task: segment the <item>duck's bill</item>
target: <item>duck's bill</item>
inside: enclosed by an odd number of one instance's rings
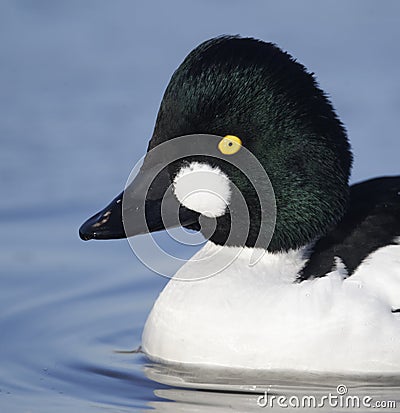
[[[143,168],[129,186],[108,205],[102,210],[87,220],[79,229],[79,234],[82,240],[101,239],[119,239],[181,226],[197,230],[199,214],[182,206],[174,196],[169,185],[169,178],[165,170],[158,174],[149,186],[149,179],[152,175],[151,171]]]

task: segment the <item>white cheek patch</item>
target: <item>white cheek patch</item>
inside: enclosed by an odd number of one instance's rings
[[[213,167],[205,163],[194,162],[180,169],[173,182],[173,188],[175,195],[181,204],[190,209],[208,217],[218,217],[224,215],[231,196],[230,182],[228,177],[217,167]]]

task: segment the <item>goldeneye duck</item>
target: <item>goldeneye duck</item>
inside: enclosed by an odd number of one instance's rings
[[[174,73],[165,92],[144,163],[134,181],[104,209],[85,222],[79,230],[82,240],[122,238],[179,225],[201,231],[210,241],[175,274],[157,299],[144,328],[142,348],[151,359],[158,361],[258,369],[287,369],[332,372],[400,372],[400,199],[400,176],[377,178],[348,187],[352,156],[346,133],[330,102],[306,68],[273,44],[250,38],[223,36],[206,41],[192,51]],[[267,201],[273,199],[271,208],[263,209],[256,186],[234,164],[249,153],[255,157],[265,172]],[[240,194],[244,214],[230,212]],[[250,261],[255,251],[262,251],[255,263]],[[221,260],[230,264],[220,268]],[[236,236],[230,236],[233,227]]]

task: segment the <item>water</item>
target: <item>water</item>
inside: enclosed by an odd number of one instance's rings
[[[367,393],[379,400],[397,400],[400,394],[399,377],[360,377],[296,376],[287,372],[263,374],[222,370],[185,369],[180,366],[160,366],[153,364],[141,354],[128,352],[139,347],[142,328],[153,302],[167,281],[153,274],[136,259],[125,241],[81,242],[76,235],[79,225],[121,190],[133,166],[145,151],[162,94],[172,72],[188,51],[204,39],[223,33],[239,33],[275,41],[316,72],[323,88],[329,92],[349,132],[356,155],[353,181],[377,175],[398,173],[398,113],[400,108],[398,75],[400,60],[396,52],[400,38],[399,3],[365,1],[345,3],[308,1],[299,3],[254,1],[251,6],[237,2],[206,2],[188,6],[187,2],[73,1],[4,1],[0,5],[0,80],[1,100],[0,123],[0,169],[2,196],[0,202],[0,335],[0,412],[130,412],[151,409],[158,411],[261,411],[256,399],[266,390],[286,395],[334,392],[339,383],[349,386],[349,394]],[[175,246],[165,235],[158,238],[167,247],[188,256],[194,251]]]

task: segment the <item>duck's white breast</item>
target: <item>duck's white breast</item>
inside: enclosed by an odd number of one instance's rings
[[[345,279],[342,271],[337,270],[322,278],[300,283],[294,282],[305,261],[303,251],[274,254],[266,253],[254,266],[248,266],[253,250],[219,246],[209,243],[181,268],[161,293],[153,308],[145,326],[142,343],[144,351],[154,359],[174,362],[263,369],[288,369],[342,372],[400,372],[400,315],[391,313],[391,308],[400,297],[400,262],[397,266],[388,264],[389,259],[400,257],[400,245],[387,247],[375,252],[377,267],[370,258],[352,277]],[[221,263],[233,261],[215,276],[197,280],[199,276],[212,273]]]

